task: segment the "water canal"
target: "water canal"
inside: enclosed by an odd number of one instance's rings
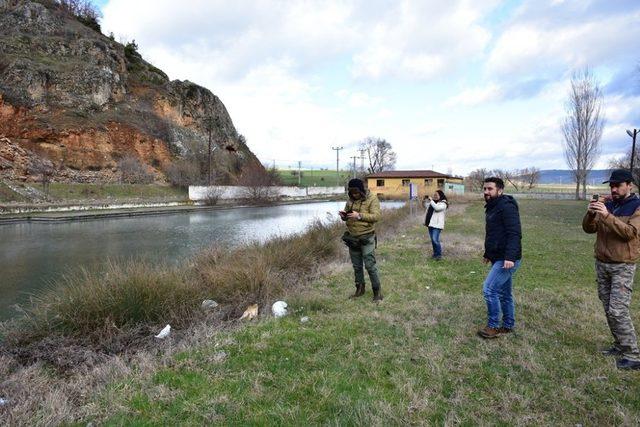
[[[80,267],[92,270],[100,269],[110,260],[144,259],[157,263],[179,263],[206,247],[213,245],[234,246],[249,242],[264,241],[276,235],[288,235],[301,232],[314,220],[337,220],[337,211],[345,205],[341,202],[316,202],[309,203],[264,207],[211,210],[161,215],[65,222],[61,223],[21,223],[0,225],[0,320],[15,316],[14,304],[25,304],[31,296],[51,285],[64,274]],[[383,208],[399,207],[403,204],[399,202],[383,202]]]

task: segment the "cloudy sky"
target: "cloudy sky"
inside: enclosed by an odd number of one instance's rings
[[[341,164],[356,153],[357,142],[368,135],[388,139],[398,154],[397,169],[431,169],[462,174],[479,167],[513,168],[531,166],[566,169],[562,153],[562,137],[559,131],[571,73],[582,67],[590,67],[604,89],[607,122],[602,142],[601,167],[631,143],[624,129],[640,126],[640,2],[636,0],[404,0],[285,1],[137,0],[101,0],[103,33],[113,32],[118,39],[135,39],[144,58],[165,71],[171,79],[189,80],[211,89],[225,104],[239,132],[246,136],[249,146],[263,162],[286,167],[302,162],[303,167],[335,167],[335,146],[343,146]]]

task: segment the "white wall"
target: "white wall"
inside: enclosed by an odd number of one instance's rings
[[[310,187],[304,188],[281,186],[274,186],[273,191],[279,196],[295,198],[301,197],[331,195],[344,195],[345,191],[344,187]],[[205,199],[209,188],[213,188],[216,193],[220,192],[220,199],[239,199],[246,198],[246,191],[243,187],[237,186],[189,186],[189,199],[193,201],[200,201]]]

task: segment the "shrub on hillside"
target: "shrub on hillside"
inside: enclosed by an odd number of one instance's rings
[[[191,160],[183,159],[181,160],[177,160],[167,167],[165,171],[167,178],[171,184],[177,187],[186,188],[190,185],[198,185],[201,181],[200,177],[201,173],[199,164]]]
[[[131,184],[147,184],[153,182],[154,178],[152,174],[148,172],[147,167],[143,164],[140,161],[137,157],[131,155],[127,155],[118,162],[118,168],[121,174],[121,182]]]
[[[99,21],[101,14],[98,8],[89,0],[56,0],[61,10],[75,17],[80,22],[86,26],[100,33],[101,33],[101,28]]]

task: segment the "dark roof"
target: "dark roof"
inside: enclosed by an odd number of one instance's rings
[[[430,170],[408,170],[406,171],[385,171],[368,175],[367,174],[367,178],[453,178],[453,176],[448,175],[437,172]]]

